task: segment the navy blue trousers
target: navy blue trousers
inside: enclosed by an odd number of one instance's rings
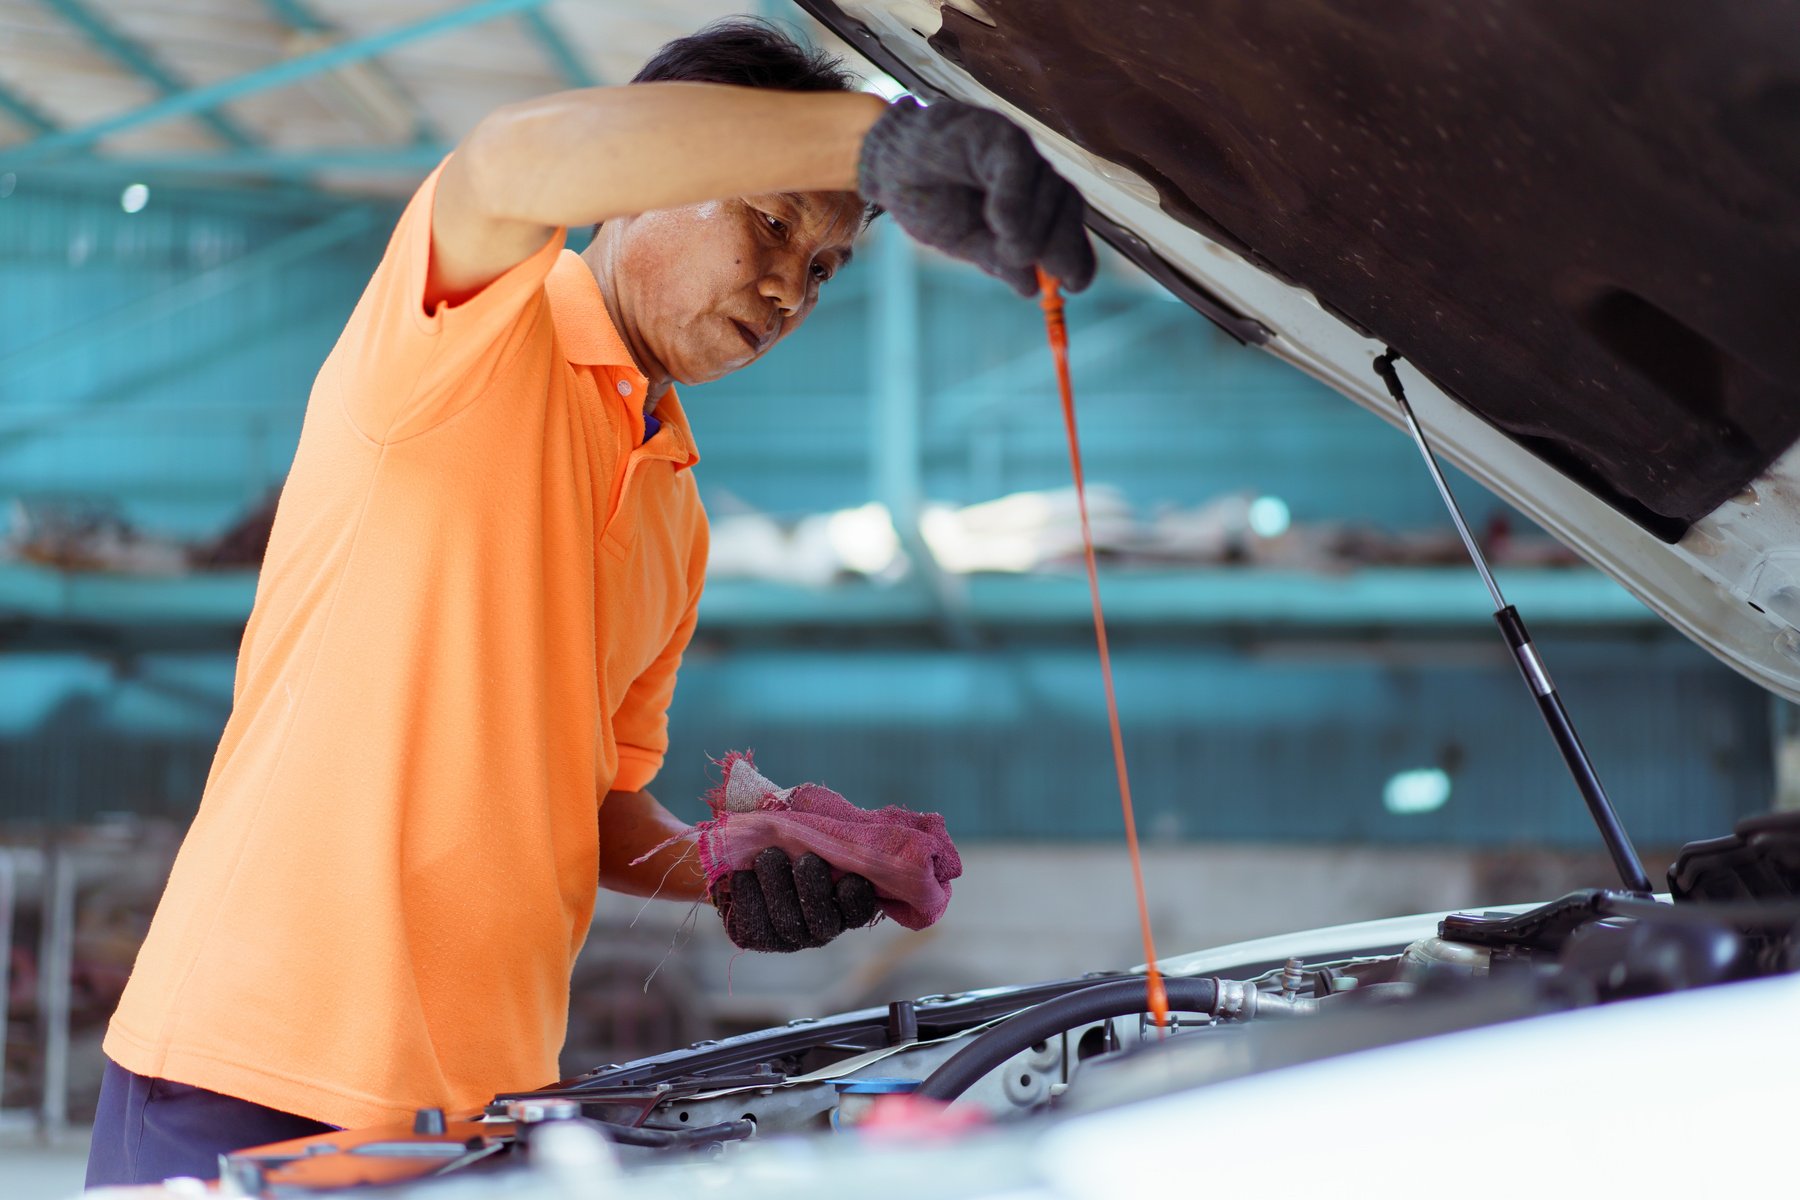
[[[155,1183],[176,1176],[216,1179],[219,1155],[260,1145],[334,1131],[332,1126],[189,1085],[137,1075],[108,1060],[104,1072],[86,1174],[86,1187]]]

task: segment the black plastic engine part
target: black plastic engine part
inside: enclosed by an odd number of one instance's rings
[[[622,1145],[657,1148],[690,1148],[716,1143],[743,1140],[754,1136],[757,1127],[754,1121],[742,1119],[692,1128],[670,1129],[627,1125],[596,1121],[585,1122],[600,1131],[609,1139]]]
[[[1440,936],[1451,940],[1489,948],[1557,952],[1576,929],[1600,916],[1604,900],[1611,895],[1626,895],[1598,889],[1583,889],[1521,914],[1484,914],[1456,913],[1445,917],[1439,924]]]
[[[1134,977],[1110,981],[1044,1002],[1019,1013],[973,1039],[923,1081],[915,1095],[946,1102],[953,1101],[987,1073],[1016,1054],[1083,1023],[1148,1012],[1145,979]],[[1209,978],[1164,978],[1170,1010],[1175,1012],[1210,1013],[1217,1003],[1217,982]]]
[[[1596,998],[1673,990],[1731,979],[1800,969],[1800,901],[1688,901],[1671,904],[1621,892],[1595,889],[1576,892],[1522,914],[1452,914],[1440,923],[1441,937],[1496,950],[1495,966],[1506,960],[1534,961],[1539,955],[1563,955],[1574,982],[1593,982]],[[1646,930],[1627,937],[1589,931],[1591,927],[1627,921]],[[1569,947],[1590,937],[1597,939],[1575,958]]]
[[[1670,892],[1679,901],[1777,901],[1800,900],[1800,811],[1758,815],[1738,822],[1730,836],[1691,843],[1683,848],[1668,873]]]
[[[892,1046],[904,1045],[917,1040],[918,1036],[917,1015],[912,1001],[895,1001],[888,1004],[888,1018],[886,1034],[887,1045]]]
[[[1721,982],[1748,974],[1754,964],[1747,937],[1721,924],[1611,919],[1591,922],[1572,932],[1558,959],[1567,972],[1591,984],[1597,999],[1611,1000],[1673,992]]]

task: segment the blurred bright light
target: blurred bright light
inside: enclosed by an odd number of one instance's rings
[[[899,537],[886,507],[878,503],[870,503],[857,508],[834,512],[828,518],[826,527],[829,541],[844,566],[853,571],[870,575],[880,574],[894,565],[901,552]]]
[[[903,86],[886,74],[878,72],[870,75],[864,82],[863,90],[881,97],[891,103],[909,94]]]
[[[1449,775],[1440,768],[1424,768],[1401,771],[1388,780],[1383,791],[1383,805],[1388,812],[1398,815],[1411,815],[1435,811],[1443,807],[1451,794],[1452,787]]]
[[[144,209],[148,202],[150,193],[148,186],[141,183],[134,183],[125,187],[121,194],[120,203],[122,210],[128,214],[134,214]]]
[[[1250,504],[1248,511],[1248,522],[1253,532],[1264,538],[1275,538],[1287,531],[1291,522],[1290,511],[1284,500],[1274,496],[1261,496]]]

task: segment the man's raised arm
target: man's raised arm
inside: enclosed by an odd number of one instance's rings
[[[888,106],[879,97],[859,92],[784,92],[709,84],[664,82],[560,92],[503,107],[485,118],[465,137],[445,168],[436,193],[427,305],[466,298],[538,249],[556,228],[594,224],[607,219],[731,196],[784,191],[856,191],[858,159],[864,136]]]

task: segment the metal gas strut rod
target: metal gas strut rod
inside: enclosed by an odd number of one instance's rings
[[[1406,396],[1394,365],[1400,356],[1391,347],[1374,361],[1374,368],[1396,401],[1459,534],[1493,601],[1495,618],[1567,766],[1578,787],[1627,890],[1648,895],[1653,889],[1641,862],[1608,797],[1516,608],[1507,603],[1475,538],[1470,531]]]

